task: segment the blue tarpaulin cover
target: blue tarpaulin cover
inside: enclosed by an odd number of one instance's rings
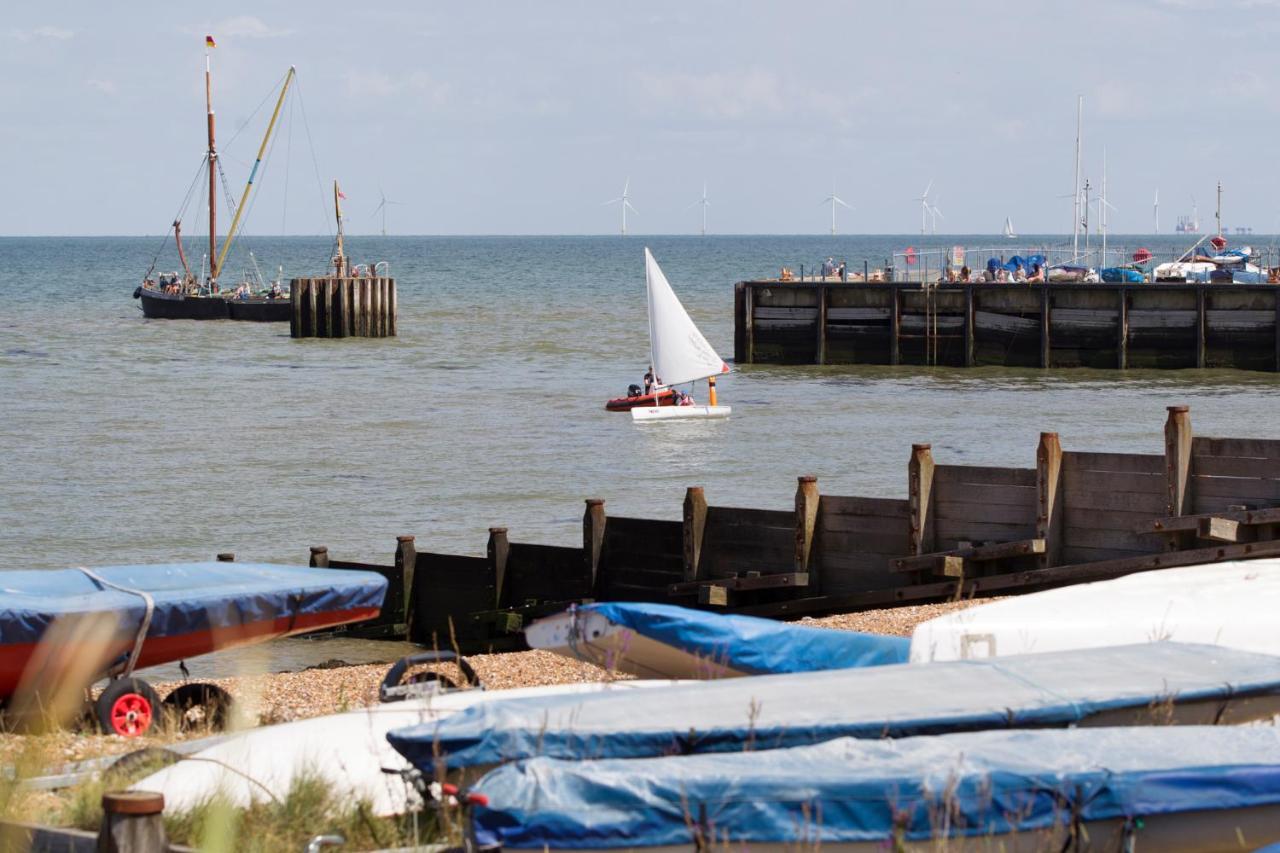
[[[817,745],[781,750],[629,760],[567,761],[539,758],[506,765],[485,775],[471,790],[484,794],[489,804],[472,807],[472,823],[479,846],[518,849],[599,849],[678,845],[701,849],[750,842],[826,843],[889,840],[899,826],[904,841],[1060,828],[1074,814],[1086,821],[1280,805],[1280,731],[1273,727],[1196,726],[997,731],[889,740],[838,739]],[[1256,844],[1280,839],[1280,828],[1275,838],[1250,838]],[[939,830],[944,817],[950,830]]]
[[[1163,642],[987,659],[756,676],[653,689],[627,695],[600,694],[489,702],[440,720],[390,732],[388,741],[419,768],[431,773],[438,755],[451,767],[472,767],[543,755],[566,759],[652,756],[677,753],[738,751],[750,744],[759,749],[798,746],[847,736],[879,738],[996,728],[1065,725],[1111,710],[1132,709],[1141,717],[1143,710],[1168,698],[1225,700],[1243,694],[1280,694],[1280,658],[1213,646]]]
[[[801,626],[768,619],[740,615],[711,613],[672,605],[643,603],[600,603],[582,606],[579,610],[600,615],[639,634],[741,672],[753,674],[785,673],[906,663],[911,640],[905,638]]]
[[[381,606],[388,581],[377,573],[256,563],[210,562],[102,567],[90,570],[105,580],[124,588],[149,592],[156,605],[147,637],[163,637],[242,625],[283,616],[324,613]],[[140,622],[146,606],[141,596],[104,586],[79,569],[21,570],[0,572],[0,646],[37,642],[54,619],[64,615],[107,611],[120,613],[125,627],[131,630]]]

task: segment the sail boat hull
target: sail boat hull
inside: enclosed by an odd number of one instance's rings
[[[271,299],[264,297],[252,297],[248,299],[235,299],[216,296],[192,296],[157,293],[139,287],[135,294],[140,300],[144,316],[153,319],[177,319],[210,320],[224,319],[259,322],[289,322],[291,315],[291,302],[284,298]]]
[[[680,419],[718,419],[727,418],[730,414],[731,406],[696,406],[679,406],[643,407],[631,409],[631,415],[635,423],[642,423]]]

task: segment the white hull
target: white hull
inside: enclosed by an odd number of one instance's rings
[[[386,737],[388,731],[442,719],[481,702],[673,685],[672,681],[625,681],[544,686],[506,690],[463,690],[379,705],[355,711],[258,728],[228,738],[138,782],[135,789],[163,792],[167,808],[189,810],[217,795],[242,808],[257,800],[284,799],[297,779],[311,776],[325,781],[339,798],[367,801],[377,816],[399,815],[420,804],[398,775],[384,773],[382,768],[407,769],[410,764],[392,748]]]
[[[635,422],[649,422],[676,419],[704,418],[726,418],[730,415],[731,407],[727,406],[678,406],[644,407],[632,409],[631,416]]]
[[[939,617],[916,626],[909,655],[912,662],[941,661],[1039,653],[1166,640],[1217,645],[1257,653],[1280,655],[1280,623],[1274,618],[1280,599],[1280,559],[1258,559],[1153,571],[1015,597]]]
[[[531,648],[549,651],[567,657],[589,662],[613,672],[632,674],[642,678],[707,680],[748,675],[711,658],[690,653],[617,624],[597,612],[562,613],[536,620],[525,629],[525,638]]]

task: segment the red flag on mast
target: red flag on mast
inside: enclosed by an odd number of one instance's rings
[[[206,35],[206,48],[215,48],[216,44],[214,38],[210,35]]]

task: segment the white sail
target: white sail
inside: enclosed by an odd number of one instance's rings
[[[1004,236],[1008,238],[1016,237],[1011,221],[1011,218],[1007,217],[1004,226]]]
[[[675,294],[647,247],[645,251],[652,364],[657,376],[664,385],[677,385],[729,372],[729,367],[714,350],[693,322]]]

